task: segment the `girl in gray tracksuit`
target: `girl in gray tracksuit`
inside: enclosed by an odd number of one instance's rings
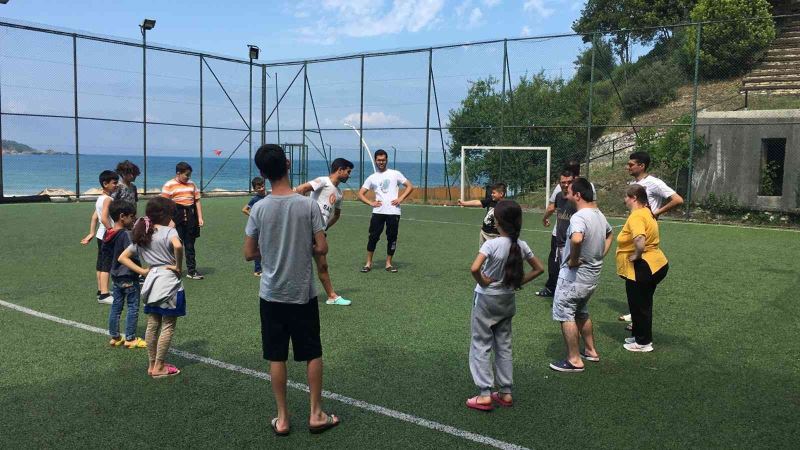
[[[474,292],[474,302],[471,317],[471,344],[469,354],[470,371],[480,394],[470,398],[465,403],[470,408],[485,411],[491,411],[496,403],[503,406],[512,406],[512,369],[511,320],[515,313],[515,291],[544,272],[541,261],[535,257],[527,243],[519,239],[522,223],[522,210],[516,202],[503,199],[493,210],[500,237],[483,243],[471,267],[472,276],[477,282]],[[527,261],[532,270],[524,274],[522,261]],[[491,352],[494,348],[495,370],[492,371]],[[495,384],[499,390],[493,392]]]

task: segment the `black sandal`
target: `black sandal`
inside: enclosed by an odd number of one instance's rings
[[[279,431],[277,427],[277,423],[279,419],[276,417],[271,420],[271,426],[273,431],[276,436],[284,437],[289,435],[290,433],[290,428],[283,432]]]
[[[367,273],[371,271],[371,267],[367,266],[363,266],[360,270],[361,273]]]
[[[388,272],[393,273],[397,273],[398,271],[398,269],[394,266],[388,266],[384,269]]]

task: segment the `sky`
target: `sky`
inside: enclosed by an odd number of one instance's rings
[[[125,0],[10,0],[8,4],[0,6],[0,17],[8,18],[140,40],[138,25],[144,17],[157,19],[157,27],[148,34],[151,42],[246,58],[246,44],[257,44],[262,50],[262,60],[300,59],[326,55],[355,53],[370,50],[416,47],[499,38],[570,32],[571,23],[578,17],[584,2],[579,0],[303,0],[292,1]]]
[[[568,33],[584,2],[576,0],[377,0],[217,1],[87,0],[79,1],[11,0],[0,8],[0,17],[137,41],[141,39],[138,26],[144,17],[156,19],[156,28],[148,32],[148,42],[247,59],[246,43],[260,46],[262,62],[282,61],[401,48],[417,48],[472,41]],[[0,28],[0,77],[3,113],[73,115],[72,39]],[[142,121],[141,49],[80,40],[77,44],[79,116]],[[425,127],[428,53],[368,59],[365,64],[364,127]],[[197,125],[199,121],[199,59],[148,50],[147,121]],[[308,65],[309,91],[314,97],[315,115],[309,106],[305,119],[308,128],[341,128],[345,122],[357,124],[360,114],[360,68],[358,60]],[[502,44],[489,46],[463,47],[434,52],[433,59],[439,110],[432,112],[431,125],[446,124],[449,110],[458,107],[472,81],[490,76],[502,78]],[[244,128],[248,126],[248,66],[209,60],[203,70],[204,126]],[[508,44],[512,79],[542,71],[549,76],[571,76],[574,58],[584,45],[579,38]],[[74,151],[73,120],[3,116],[3,138],[17,140],[40,149]],[[279,114],[273,114],[267,124],[267,142],[277,142],[277,119],[282,130],[302,129],[303,78],[288,88],[300,66],[270,68],[267,82],[268,112],[273,109],[276,89],[284,97]],[[80,153],[141,153],[141,124],[80,120]],[[199,154],[199,135],[196,129],[148,125],[148,155]],[[364,131],[369,147],[398,148],[398,160],[417,161],[425,139],[425,131]],[[331,145],[335,156],[358,158],[358,138],[350,130],[307,134],[311,158],[318,156],[315,147]],[[224,156],[234,152],[243,135],[241,131],[206,130],[202,138],[205,151],[221,149]],[[441,160],[443,138],[434,132],[430,138],[431,154]],[[260,115],[260,77],[257,72],[254,93],[254,123]],[[282,131],[279,143],[302,141],[302,132]],[[248,156],[240,150],[234,157]]]

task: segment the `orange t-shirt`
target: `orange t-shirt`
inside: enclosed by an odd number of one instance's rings
[[[177,204],[184,206],[191,206],[201,198],[199,190],[193,181],[189,180],[185,183],[182,183],[173,178],[165,183],[162,189],[161,196],[172,199]]]

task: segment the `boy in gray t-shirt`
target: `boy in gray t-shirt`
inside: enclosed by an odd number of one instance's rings
[[[245,232],[244,256],[247,261],[262,259],[262,272],[259,292],[263,357],[270,361],[271,386],[276,399],[278,414],[271,422],[273,433],[283,436],[290,433],[288,405],[286,399],[287,362],[290,339],[295,361],[306,361],[310,399],[309,432],[320,433],[338,425],[341,421],[335,415],[323,413],[321,405],[322,375],[322,353],[318,304],[313,277],[313,255],[327,255],[328,247],[324,232],[324,221],[316,201],[293,192],[288,177],[289,162],[280,146],[268,144],[259,148],[254,159],[262,175],[269,180],[272,188],[271,195],[255,204],[251,210]]]
[[[606,219],[595,203],[591,184],[585,178],[576,178],[568,188],[566,198],[576,206],[577,210],[570,219],[570,224],[567,230],[565,250],[553,301],[552,310],[552,319],[560,323],[567,349],[567,359],[549,364],[551,369],[563,372],[580,372],[584,370],[583,359],[590,361],[599,361],[599,355],[594,345],[591,320],[589,316],[588,301],[596,289],[603,263],[603,259],[610,249],[612,238],[612,230]],[[585,351],[579,354],[580,341],[583,337]]]

